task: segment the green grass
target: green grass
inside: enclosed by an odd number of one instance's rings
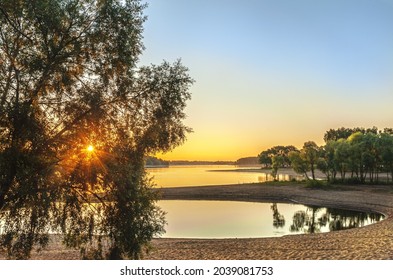
[[[304,185],[305,181],[301,181],[293,180],[291,181],[267,181],[259,183],[257,184],[273,185],[278,186],[282,186],[299,185]]]

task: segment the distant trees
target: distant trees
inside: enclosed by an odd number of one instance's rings
[[[259,158],[257,157],[246,157],[238,159],[235,163],[237,165],[257,165],[259,162]]]
[[[145,165],[148,166],[168,166],[169,164],[169,162],[156,157],[151,156],[147,156],[145,160]]]

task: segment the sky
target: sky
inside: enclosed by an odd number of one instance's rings
[[[144,65],[161,63],[165,60],[173,62],[180,58],[195,82],[191,88],[192,97],[187,106],[185,124],[193,129],[193,133],[189,134],[186,143],[159,157],[169,160],[235,160],[242,157],[256,156],[262,151],[276,145],[294,145],[300,149],[305,141],[314,141],[319,145],[323,145],[323,135],[329,128],[350,127],[393,127],[393,0],[246,0],[242,1],[222,0],[149,0],[145,13],[149,17],[144,26],[144,44],[146,48],[140,62]]]

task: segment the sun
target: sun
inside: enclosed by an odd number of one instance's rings
[[[92,152],[94,151],[94,146],[90,145],[87,147],[87,151],[91,153]]]

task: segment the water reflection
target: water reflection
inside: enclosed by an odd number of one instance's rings
[[[193,166],[171,166],[163,168],[147,168],[147,172],[152,176],[154,181],[158,187],[172,187],[195,186],[216,185],[235,184],[252,183],[273,181],[274,179],[269,170],[262,170],[256,167],[252,168],[248,167],[244,168],[232,165],[206,165],[200,166],[197,165]],[[303,177],[295,174],[288,174],[280,173],[276,177],[277,180],[282,181],[303,180]],[[282,170],[282,172],[294,172],[292,171]]]
[[[228,201],[164,201],[158,202],[167,215],[167,221],[166,234],[162,237],[177,238],[234,238],[267,237],[281,236],[291,234],[326,232],[343,229],[367,225],[382,220],[384,216],[377,214],[370,214],[358,212],[318,207],[312,207],[295,204],[238,202]]]
[[[295,212],[293,216],[293,222],[290,227],[290,231],[293,232],[316,233],[321,232],[322,228],[326,227],[327,221],[327,217],[325,212],[320,215],[318,215],[319,212],[324,210],[324,208],[316,207],[307,207],[306,211],[303,210]]]
[[[354,211],[328,208],[314,207],[307,207],[307,209],[298,211],[293,215],[292,222],[290,229],[291,232],[312,233],[324,232],[327,227],[329,231],[334,231],[355,228],[363,226],[380,221],[384,218],[382,215],[374,213],[366,213]]]
[[[273,176],[269,173],[261,173],[263,174],[262,176],[258,176],[258,182],[280,181],[299,181],[304,180],[304,177],[301,175],[280,174],[277,174],[275,177]]]
[[[158,202],[159,206],[167,213],[166,217],[167,221],[166,232],[162,237],[177,238],[239,238],[262,237],[273,237],[291,234],[314,233],[334,231],[354,228],[368,225],[383,220],[383,215],[379,214],[310,206],[306,206],[297,204],[220,201],[165,200]],[[83,211],[86,217],[94,211],[89,208],[93,206],[95,210],[100,208],[97,204],[86,205]],[[2,234],[5,224],[0,218],[0,234]],[[96,219],[101,218],[96,215]]]
[[[273,227],[277,228],[281,228],[285,226],[285,217],[281,214],[280,214],[278,210],[277,203],[273,203],[271,207],[271,208],[273,212]]]

